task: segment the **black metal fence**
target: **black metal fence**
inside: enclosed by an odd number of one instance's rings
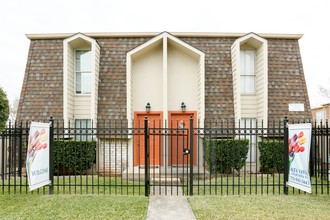
[[[284,162],[288,147],[285,142],[286,121],[265,123],[254,120],[244,120],[237,123],[223,120],[215,121],[211,123],[194,123],[192,118],[188,121],[172,121],[168,122],[142,120],[129,123],[117,120],[104,122],[95,126],[86,124],[65,127],[63,123],[51,121],[52,127],[51,132],[52,158],[51,186],[43,187],[30,193],[27,181],[25,166],[29,134],[29,123],[13,123],[1,133],[0,146],[0,194],[33,193],[50,193],[63,194],[67,193],[92,194],[148,195],[157,194],[176,195],[180,194],[191,195],[224,195],[247,194],[287,194],[304,193],[299,190],[285,186],[286,179]],[[320,124],[313,124],[310,160],[310,170],[312,186],[312,193],[320,194],[329,194],[330,172],[330,140],[328,123]]]

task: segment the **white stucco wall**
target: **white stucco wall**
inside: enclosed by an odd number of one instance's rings
[[[167,73],[168,80],[167,90],[168,98],[168,111],[180,111],[181,102],[185,103],[188,111],[191,110],[198,110],[198,64],[199,64],[198,60],[192,57],[180,50],[172,46],[168,46],[168,75]]]
[[[133,107],[134,111],[145,111],[145,107],[148,102],[150,103],[152,111],[161,111],[163,104],[163,74],[162,70],[163,62],[162,49],[162,45],[158,45],[158,46],[138,56],[132,63],[132,95]]]
[[[156,111],[163,112],[163,120],[166,120],[168,116],[168,111],[181,111],[181,102],[185,102],[188,111],[197,111],[199,115],[196,116],[203,121],[205,108],[204,99],[205,78],[204,75],[204,53],[172,36],[167,33],[159,35],[142,45],[127,53],[127,117],[130,122],[134,117],[134,112],[141,111],[145,111],[145,105],[149,102],[151,106],[151,111]]]

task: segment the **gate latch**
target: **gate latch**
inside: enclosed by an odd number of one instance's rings
[[[190,149],[185,148],[184,150],[183,148],[183,154],[186,155],[190,154]]]

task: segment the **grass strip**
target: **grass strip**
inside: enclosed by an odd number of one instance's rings
[[[21,194],[19,195],[4,195],[0,196],[0,202],[1,206],[0,213],[1,219],[80,219],[145,219],[147,214],[148,198],[141,196],[116,196],[94,195],[36,195],[38,194],[30,195]]]
[[[209,220],[224,219],[309,219],[329,219],[330,213],[330,202],[329,195],[304,195],[291,195],[287,196],[283,195],[262,195],[240,196],[235,195],[227,196],[196,196],[188,197],[189,202],[197,219]]]

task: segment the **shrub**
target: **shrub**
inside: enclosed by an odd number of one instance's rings
[[[54,169],[55,173],[60,173],[64,174],[68,172],[75,174],[84,174],[87,170],[91,168],[96,158],[96,141],[54,141]]]
[[[0,86],[0,133],[6,126],[6,125],[9,115],[9,102],[6,94],[2,88]]]
[[[284,168],[284,155],[283,157],[284,151],[284,145],[283,141],[264,141],[258,143],[258,147],[260,152],[260,158],[259,156],[260,164],[260,171],[263,172],[267,172],[267,173],[276,171],[280,173],[283,172]]]
[[[236,139],[206,139],[204,143],[205,149],[205,159],[207,163],[208,168],[211,173],[217,172],[222,173],[230,173],[234,170],[239,171],[244,165],[247,158],[247,154],[249,149],[249,141],[245,139],[238,140]]]

